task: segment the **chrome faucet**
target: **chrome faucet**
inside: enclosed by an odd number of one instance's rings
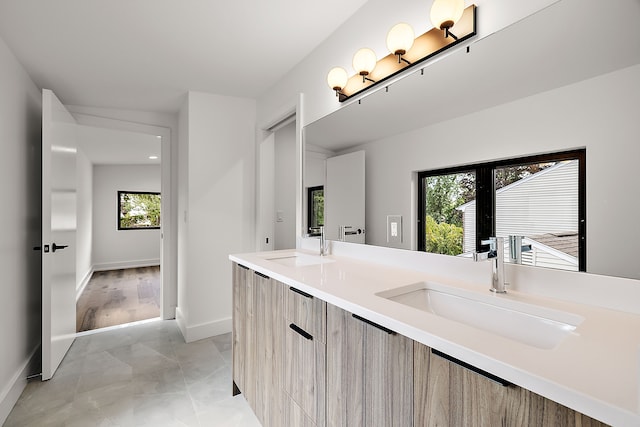
[[[492,262],[492,284],[491,291],[497,293],[507,293],[506,288],[507,284],[504,279],[505,276],[504,271],[504,238],[500,237],[492,237],[487,240],[480,241],[482,245],[490,245],[490,250],[487,252],[474,252],[473,257],[474,261],[491,260]]]
[[[320,226],[320,256],[324,256],[328,254],[327,246],[326,244],[325,237],[325,233],[324,226]]]
[[[532,250],[532,245],[530,244],[523,245],[522,242],[525,237],[523,236],[509,235],[509,262],[513,264],[522,264],[522,253],[527,252]]]

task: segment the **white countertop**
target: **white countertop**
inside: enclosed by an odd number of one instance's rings
[[[229,259],[388,328],[432,348],[436,349],[589,416],[615,426],[640,426],[640,315],[593,306],[568,302],[510,290],[506,295],[491,294],[486,288],[432,277],[427,273],[403,268],[385,266],[348,257],[329,255],[326,263],[294,267],[282,265],[267,259],[281,252],[284,256],[293,252],[315,254],[299,250],[230,255]],[[584,321],[559,345],[552,349],[541,349],[389,300],[374,294],[379,292],[418,282],[432,280],[470,292],[488,294],[495,298],[504,298],[572,313],[584,317]]]

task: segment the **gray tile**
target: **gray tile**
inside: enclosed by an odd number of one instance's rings
[[[242,395],[238,395],[218,402],[211,405],[209,409],[198,414],[199,421],[202,427],[261,427],[261,424],[251,410],[248,404]]]
[[[247,427],[260,425],[242,396],[231,397],[231,335],[227,334],[186,344],[175,321],[155,321],[78,337],[52,379],[45,382],[35,380],[28,383],[20,398],[2,427],[82,426],[123,427],[165,426],[196,427],[216,426]]]
[[[232,377],[231,372],[226,366],[219,369],[219,370],[199,380],[188,385],[188,390],[193,402],[196,412],[200,413],[208,409],[211,405],[228,398],[232,396]]]
[[[133,421],[136,426],[185,425],[191,425],[198,424],[198,419],[191,401],[190,394],[186,393],[177,393],[157,395],[142,395],[134,397],[133,402]]]
[[[226,333],[228,334],[224,334],[216,336],[211,338],[214,343],[220,352],[222,353],[228,350],[231,350],[232,346],[232,334],[230,333]]]

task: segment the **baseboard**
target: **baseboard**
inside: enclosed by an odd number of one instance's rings
[[[186,319],[184,315],[179,307],[176,307],[175,312],[175,319],[181,333],[185,341],[186,343],[187,341],[187,336]]]
[[[232,332],[232,321],[231,317],[210,322],[202,323],[197,325],[189,326],[179,306],[176,310],[176,321],[186,343],[188,343],[199,340],[227,333]]]
[[[76,288],[76,302],[77,302],[90,280],[94,271],[95,271],[93,266],[92,265],[85,275],[80,283],[80,284],[81,285]]]
[[[160,259],[149,259],[145,260],[124,261],[93,264],[93,271],[104,271],[121,269],[142,267],[155,266],[160,265]]]
[[[3,425],[27,384],[27,377],[33,372],[30,372],[30,368],[40,361],[34,359],[39,355],[39,347],[37,347],[23,363],[13,376],[11,380],[0,392],[0,425]]]

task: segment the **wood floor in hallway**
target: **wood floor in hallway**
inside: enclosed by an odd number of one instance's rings
[[[160,316],[160,266],[155,266],[94,272],[89,282],[77,302],[76,313],[76,330],[79,332],[128,323]]]

